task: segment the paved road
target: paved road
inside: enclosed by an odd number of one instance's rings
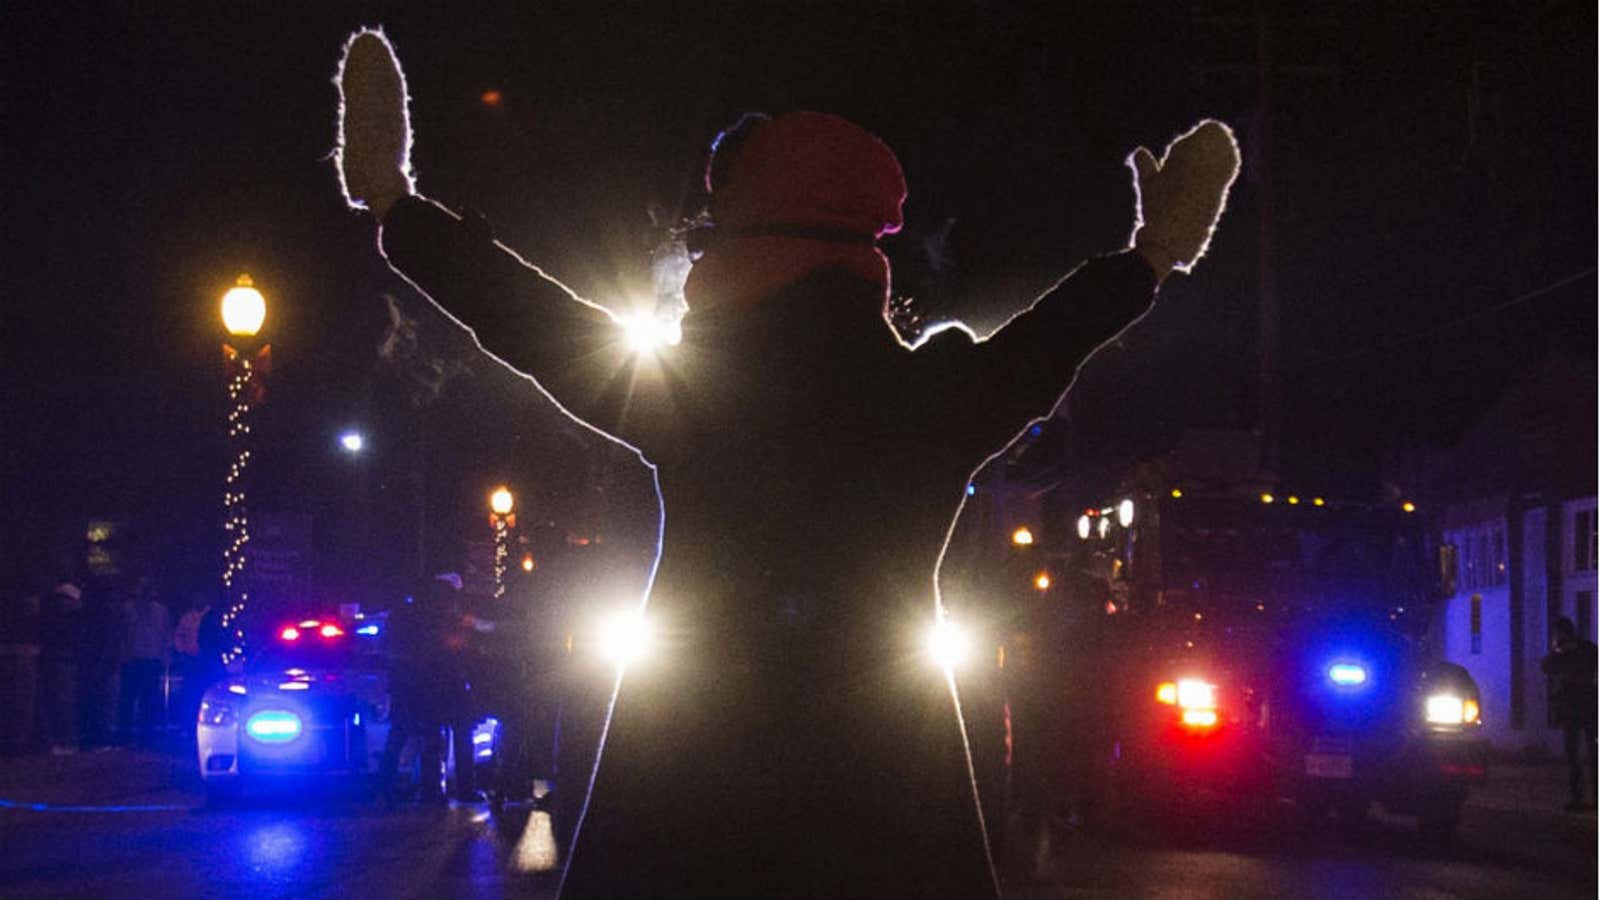
[[[157,754],[111,753],[0,762],[0,895],[68,897],[367,897],[553,897],[557,883],[548,820],[536,812],[493,818],[480,806],[385,810],[361,796],[324,796],[313,802],[275,801],[222,811],[205,810],[182,763]],[[1100,837],[1073,833],[1059,842],[1037,881],[1010,892],[1019,898],[1352,898],[1592,898],[1596,895],[1595,816],[1562,814],[1503,789],[1489,791],[1469,808],[1458,846],[1445,852],[1422,841],[1409,820],[1379,814],[1353,835],[1326,825],[1285,826],[1284,819],[1265,815],[1221,830]]]

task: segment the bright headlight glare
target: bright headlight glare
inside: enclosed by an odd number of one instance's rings
[[[1434,694],[1425,700],[1425,717],[1428,724],[1441,725],[1461,725],[1465,720],[1466,705],[1460,697],[1448,694]]]
[[[653,353],[662,348],[676,345],[681,342],[682,336],[681,325],[675,321],[671,321],[652,313],[641,313],[622,317],[620,321],[628,347],[635,353],[642,354]]]
[[[929,630],[927,641],[928,652],[936,664],[946,668],[954,668],[965,662],[971,652],[971,640],[966,631],[949,620],[940,618]]]
[[[638,661],[648,655],[653,644],[653,639],[648,623],[639,612],[615,613],[603,623],[600,632],[600,653],[606,660],[621,668]]]
[[[1216,706],[1216,685],[1197,679],[1183,679],[1177,682],[1176,700],[1179,708],[1194,710],[1215,710]]]

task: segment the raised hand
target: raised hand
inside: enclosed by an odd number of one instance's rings
[[[347,42],[335,80],[340,93],[338,144],[334,156],[347,202],[353,208],[370,210],[380,219],[400,198],[413,194],[415,186],[410,167],[409,152],[411,141],[404,74],[389,42],[381,31],[365,29],[355,32]]]
[[[1137,148],[1126,160],[1134,174],[1138,206],[1135,230],[1131,245],[1148,261],[1160,279],[1173,270],[1188,272],[1204,253],[1240,165],[1240,153],[1232,132],[1225,124],[1214,120],[1203,120],[1168,145],[1159,161],[1144,147]]]

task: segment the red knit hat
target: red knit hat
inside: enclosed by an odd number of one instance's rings
[[[685,290],[690,307],[729,299],[752,300],[827,265],[844,266],[888,293],[889,262],[872,244],[878,236],[900,230],[903,204],[907,192],[903,173],[892,149],[870,133],[841,117],[815,112],[794,112],[756,124],[736,147],[723,184],[716,185],[710,202],[716,239],[691,271]]]
[[[907,190],[901,167],[892,150],[869,132],[838,116],[815,112],[793,112],[755,125],[749,136],[738,145],[727,182],[712,197],[712,212],[719,228],[732,229],[778,225],[836,230],[875,238],[899,230]]]

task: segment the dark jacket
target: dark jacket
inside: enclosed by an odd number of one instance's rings
[[[1542,670],[1550,679],[1550,692],[1551,713],[1559,724],[1591,724],[1595,722],[1600,695],[1597,691],[1597,649],[1595,644],[1585,639],[1574,638],[1564,642],[1542,660]]]
[[[683,342],[655,359],[629,357],[609,315],[575,300],[492,241],[484,227],[414,198],[395,205],[383,224],[382,249],[398,271],[474,331],[483,348],[534,379],[570,413],[637,448],[655,466],[665,511],[663,549],[650,609],[679,641],[661,668],[629,678],[619,697],[594,794],[566,881],[569,892],[585,896],[979,896],[992,891],[951,695],[917,656],[914,636],[932,621],[935,567],[951,520],[975,467],[1056,403],[1085,356],[1148,309],[1156,286],[1148,265],[1131,253],[1092,260],[992,339],[976,345],[960,329],[941,332],[911,353],[884,323],[882,290],[842,271],[820,270],[754,304],[695,307],[683,321]]]

